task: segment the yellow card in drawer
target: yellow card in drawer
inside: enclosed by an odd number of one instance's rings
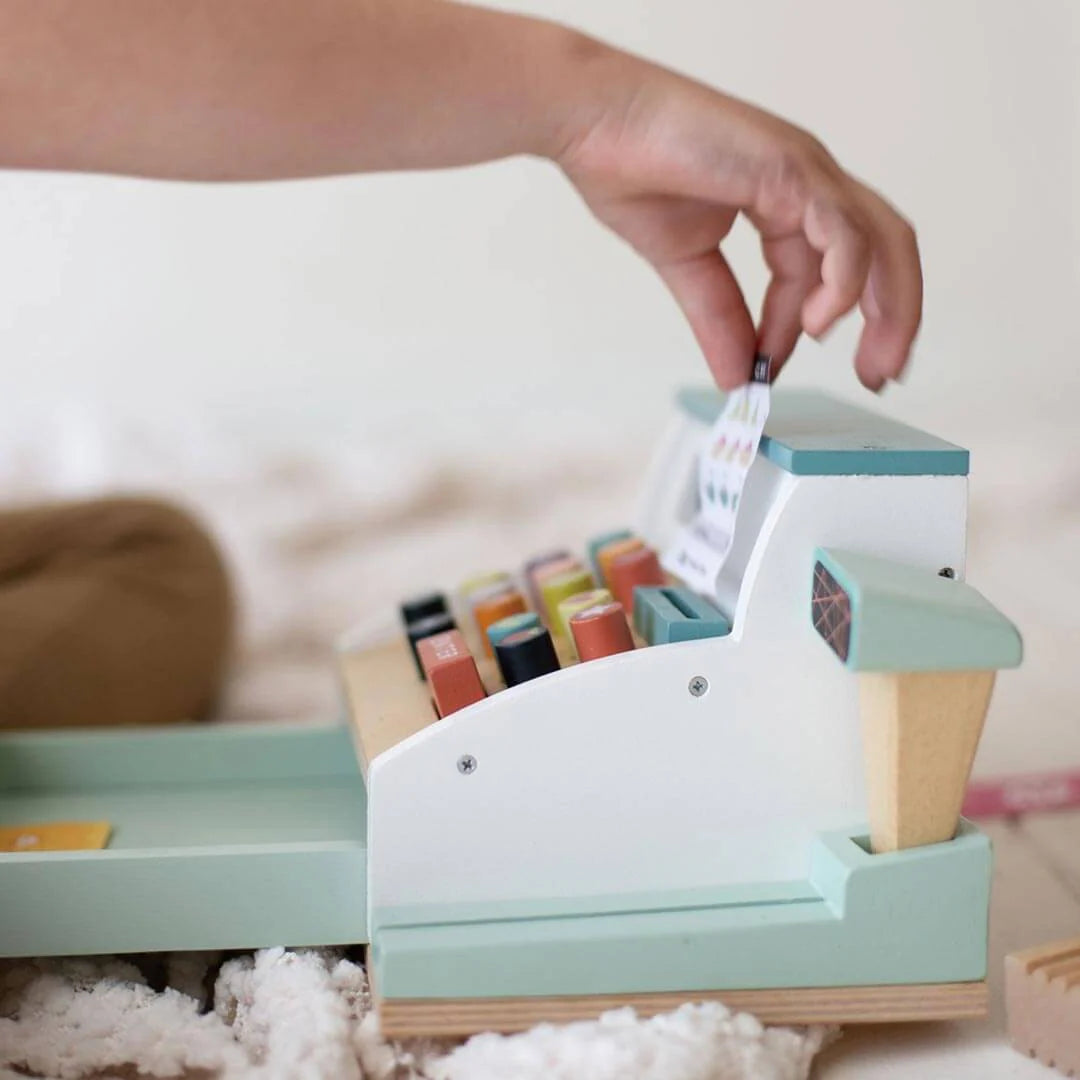
[[[107,845],[111,832],[111,825],[107,822],[52,822],[20,825],[0,825],[0,852],[5,853],[19,852],[93,850],[102,849]]]

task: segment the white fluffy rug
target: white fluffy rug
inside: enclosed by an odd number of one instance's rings
[[[392,1045],[381,1038],[370,1006],[364,970],[337,950],[268,950],[223,961],[214,955],[185,954],[155,958],[140,964],[119,960],[11,961],[0,967],[0,1080],[25,1080],[27,1075],[70,1080],[128,1080],[132,1075],[203,1080],[218,1076],[234,1080],[545,1080],[802,1080],[829,1033],[824,1029],[766,1029],[750,1016],[732,1014],[718,1004],[689,1005],[668,1014],[641,1021],[629,1010],[612,1011],[598,1020],[559,1027],[541,1026],[519,1036],[482,1035],[460,1045],[419,1042]]]

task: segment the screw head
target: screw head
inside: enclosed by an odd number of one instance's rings
[[[470,775],[477,769],[477,760],[471,755],[466,754],[461,756],[457,762],[457,768],[460,773],[464,775]]]
[[[688,682],[688,689],[691,695],[698,698],[702,697],[708,692],[709,686],[708,680],[704,676],[696,675]]]

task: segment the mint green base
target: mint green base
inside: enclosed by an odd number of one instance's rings
[[[952,842],[894,853],[870,855],[867,841],[841,833],[823,834],[813,846],[809,883],[797,885],[638,896],[633,910],[625,897],[615,903],[551,901],[513,907],[486,904],[471,910],[375,912],[374,974],[382,995],[389,998],[453,998],[679,991],[715,989],[903,984],[980,980],[985,977],[991,854],[989,840],[966,821]]]
[[[14,825],[63,820],[108,820],[114,828],[105,851],[0,854],[0,956],[33,956],[348,943],[366,940],[366,796],[348,728],[231,725],[131,732],[31,733],[0,736],[0,825]]]

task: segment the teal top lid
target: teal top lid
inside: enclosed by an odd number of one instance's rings
[[[1017,667],[1022,659],[1022,640],[1015,626],[972,586],[930,570],[869,555],[833,549],[817,549],[815,556],[811,611],[814,627],[848,668],[858,671],[896,672],[976,670],[994,670]]]
[[[760,453],[778,466],[796,475],[968,475],[969,451],[927,433],[817,391],[774,389],[768,421],[760,445]],[[705,424],[711,424],[719,414],[726,395],[712,387],[686,387],[676,394],[680,409]]]

